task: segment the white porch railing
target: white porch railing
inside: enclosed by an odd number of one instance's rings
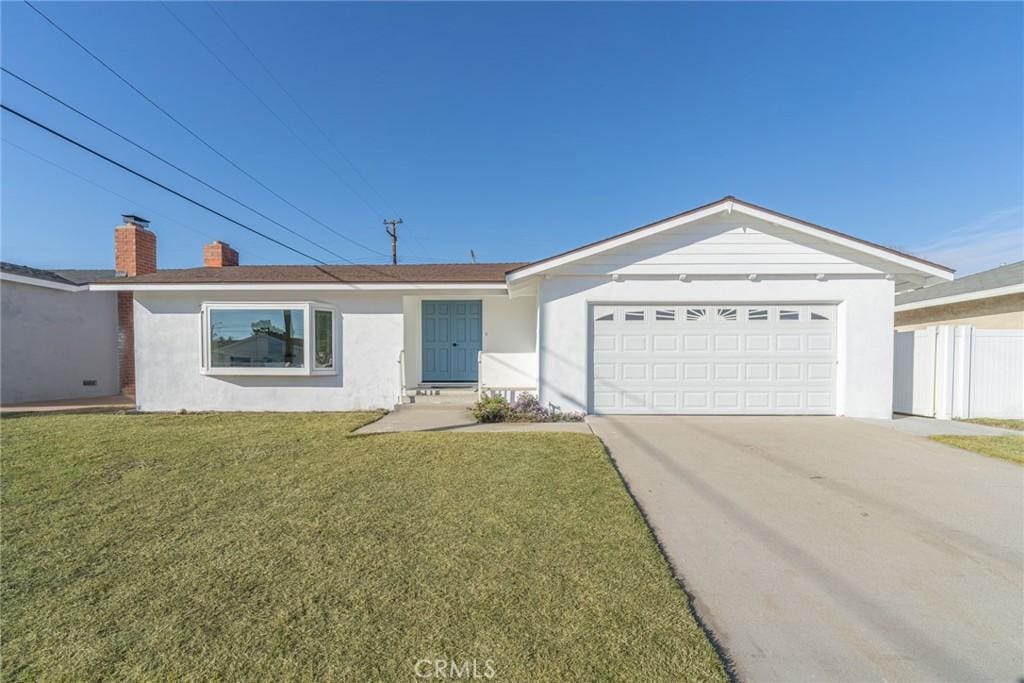
[[[494,394],[502,394],[510,401],[514,400],[518,393],[527,392],[536,394],[538,388],[536,374],[537,353],[488,352],[480,351],[477,358],[478,366],[477,392],[479,397]]]
[[[397,404],[399,405],[403,403],[405,399],[407,390],[405,362],[405,355],[404,348],[399,351],[398,359],[399,373],[399,391]]]

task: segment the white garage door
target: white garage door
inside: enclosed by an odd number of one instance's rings
[[[591,410],[596,413],[733,414],[835,414],[836,337],[834,305],[768,305],[690,304],[686,305],[592,305],[591,310],[592,329]]]

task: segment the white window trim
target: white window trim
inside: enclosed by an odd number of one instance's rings
[[[225,302],[203,302],[200,313],[200,374],[214,376],[311,376],[334,375],[338,373],[339,348],[338,315],[336,308],[328,304],[309,301],[296,302],[290,301],[235,301]],[[212,367],[209,330],[210,310],[228,310],[267,309],[299,309],[303,311],[303,367],[294,368]],[[332,368],[315,368],[315,341],[314,334],[315,314],[317,310],[330,312],[332,316]]]

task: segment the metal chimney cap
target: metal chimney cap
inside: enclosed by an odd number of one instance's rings
[[[147,228],[149,225],[149,220],[132,214],[122,214],[122,217],[126,224],[132,224],[142,228]]]

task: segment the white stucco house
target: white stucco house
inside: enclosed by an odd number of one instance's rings
[[[92,284],[91,290],[129,293],[133,298],[136,403],[144,411],[197,410],[326,411],[394,407],[406,392],[420,386],[479,385],[485,389],[537,391],[542,402],[566,410],[595,413],[734,414],[815,414],[889,418],[892,409],[894,293],[953,278],[949,268],[730,197],[533,263],[367,266],[237,266],[237,256],[212,267],[159,271]],[[289,351],[231,354],[269,331]]]
[[[90,292],[89,282],[112,278],[114,270],[50,270],[0,262],[0,404],[109,396],[118,392],[117,294],[112,292]]]

